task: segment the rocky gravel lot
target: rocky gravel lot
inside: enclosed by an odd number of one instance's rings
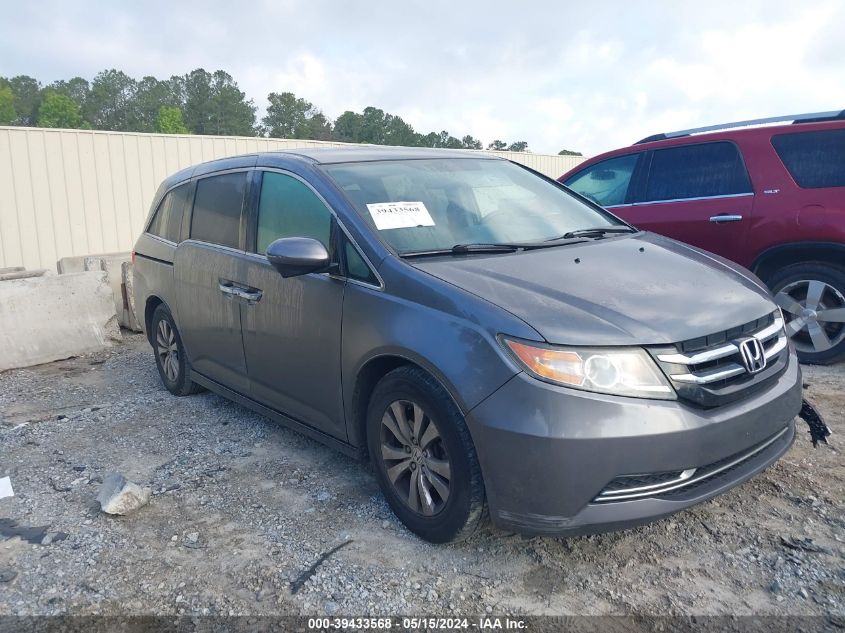
[[[666,520],[622,533],[568,539],[530,538],[489,529],[455,546],[430,546],[407,532],[391,514],[367,467],[211,393],[176,399],[160,386],[151,351],[141,335],[124,335],[123,343],[106,352],[0,374],[0,477],[10,476],[16,496],[0,499],[0,614],[250,614],[622,614],[771,614],[845,616],[845,467],[841,455],[845,414],[845,366],[805,369],[807,391],[834,431],[830,446],[812,447],[802,421],[795,445],[778,464],[735,491]],[[125,518],[102,514],[95,499],[103,478],[114,470],[154,491],[150,504]],[[327,552],[342,544],[308,575],[308,570]]]

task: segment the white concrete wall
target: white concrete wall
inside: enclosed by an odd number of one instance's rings
[[[141,228],[153,195],[161,181],[170,174],[190,165],[226,156],[299,147],[343,146],[339,143],[242,137],[194,136],[10,127],[0,127],[0,267],[18,266],[53,269],[59,258],[130,250]],[[582,157],[550,156],[530,153],[490,152],[527,165],[552,177],[557,177],[581,161]]]

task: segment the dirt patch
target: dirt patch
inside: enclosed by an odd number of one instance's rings
[[[657,523],[620,533],[568,539],[529,538],[488,529],[462,545],[427,545],[405,530],[388,509],[367,467],[212,394],[175,398],[161,387],[148,345],[141,335],[128,335],[119,346],[100,353],[0,375],[0,476],[10,475],[17,496],[0,500],[0,519],[69,536],[46,545],[30,544],[17,537],[0,535],[0,568],[16,575],[0,585],[0,614],[373,614],[420,613],[625,614],[845,614],[845,467],[841,454],[845,398],[845,366],[804,369],[807,392],[834,431],[830,446],[813,449],[802,421],[795,445],[777,465],[730,493]],[[154,491],[150,504],[128,517],[103,516],[94,500],[103,477],[113,470]],[[320,556],[351,540],[328,556],[300,586],[295,584]]]

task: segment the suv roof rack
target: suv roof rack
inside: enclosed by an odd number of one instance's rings
[[[834,111],[800,114],[771,117],[720,124],[672,132],[656,134],[639,140],[634,144],[640,144],[654,141],[663,140],[696,134],[734,128],[745,127],[790,121],[794,124],[801,123],[810,123],[845,119],[845,110],[840,111]]]

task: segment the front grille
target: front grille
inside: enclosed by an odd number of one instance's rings
[[[671,381],[680,398],[701,407],[709,408],[723,405],[743,398],[773,382],[786,368],[788,360],[787,338],[779,310],[766,316],[731,329],[681,342],[671,347],[651,348],[651,352]],[[766,367],[755,374],[745,367],[740,349],[740,343],[746,338],[755,338],[761,343]]]
[[[687,495],[704,486],[710,486],[727,477],[750,459],[768,449],[774,450],[780,446],[773,447],[779,440],[783,440],[789,429],[788,425],[775,435],[754,446],[702,467],[678,471],[620,476],[611,481],[592,502],[595,503],[606,503],[649,498],[673,498]]]

